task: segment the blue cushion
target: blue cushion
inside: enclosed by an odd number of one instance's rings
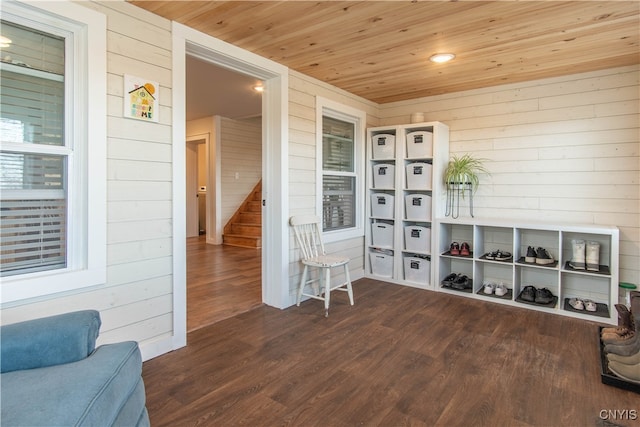
[[[99,312],[93,310],[86,310],[1,326],[0,331],[0,369],[2,373],[19,370],[38,368],[79,361],[85,358],[94,350],[101,324]]]
[[[26,425],[33,426],[84,426],[127,425],[148,425],[148,418],[146,414],[144,389],[141,378],[142,363],[140,351],[136,342],[123,342],[100,346],[87,358],[76,362],[42,368],[4,373],[1,378],[2,412],[0,423],[4,426]]]

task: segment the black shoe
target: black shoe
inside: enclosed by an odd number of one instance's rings
[[[522,291],[520,294],[519,298],[523,300],[524,301],[531,302],[535,302],[536,296],[536,288],[532,286],[526,286]]]
[[[553,258],[546,249],[539,247],[537,250],[537,254],[535,262],[540,265],[546,265],[554,263],[555,261]]]
[[[496,252],[495,259],[495,260],[502,261],[506,261],[512,259],[512,257],[511,253],[507,252],[503,252],[499,250]]]
[[[469,289],[471,286],[471,279],[470,279],[465,275],[458,275],[458,277],[451,283],[451,287],[455,289],[460,290]]]
[[[550,303],[553,301],[554,295],[547,288],[537,289],[535,296],[535,303],[539,304],[543,304],[545,305]]]
[[[442,280],[441,285],[444,287],[451,287],[452,282],[456,279],[458,275],[454,273],[451,273]]]
[[[527,253],[525,258],[525,262],[528,263],[535,263],[536,261],[537,255],[535,249],[531,246],[529,246],[527,250]]]

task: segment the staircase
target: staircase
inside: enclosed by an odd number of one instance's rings
[[[261,220],[262,190],[262,180],[254,188],[228,222],[224,227],[223,236],[223,244],[233,246],[252,248],[261,248],[261,236],[262,224]]]

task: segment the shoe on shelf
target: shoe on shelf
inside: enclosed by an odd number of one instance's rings
[[[535,299],[535,303],[545,305],[550,303],[553,301],[554,295],[546,288],[536,289]]]
[[[542,265],[546,265],[554,263],[555,261],[553,258],[546,249],[540,247],[536,250],[537,255],[535,260],[536,264]]]
[[[460,248],[458,242],[452,242],[450,246],[450,255],[456,256],[460,255]]]
[[[471,252],[469,244],[467,242],[463,242],[460,247],[460,255],[463,256],[470,256]]]
[[[458,275],[456,279],[452,282],[451,287],[455,289],[462,290],[471,288],[470,287],[471,279],[470,279],[465,275]]]
[[[525,262],[528,263],[534,263],[536,262],[537,254],[535,250],[532,246],[528,246],[527,253],[525,257]]]
[[[572,258],[569,263],[570,267],[577,270],[585,270],[586,266],[585,261],[585,240],[572,240]]]
[[[451,287],[452,282],[456,279],[458,275],[455,273],[451,273],[442,280],[441,284],[445,287]]]
[[[496,296],[503,296],[507,294],[508,292],[508,288],[501,282],[495,286],[495,288],[494,292]]]
[[[494,293],[495,286],[493,283],[489,282],[485,282],[483,289],[483,293],[489,295]]]
[[[511,259],[512,259],[512,254],[509,252],[498,250],[496,253],[495,258],[495,260],[500,261],[507,261]]]
[[[529,285],[530,286],[525,286],[525,287],[520,294],[519,298],[524,301],[531,302],[535,302],[536,290],[537,289],[533,286]]]
[[[597,310],[597,304],[592,300],[587,300],[584,300],[584,306],[586,311],[592,312],[596,312]]]
[[[586,269],[589,271],[599,271],[599,261],[600,243],[593,241],[589,241],[586,245]]]
[[[497,254],[497,251],[491,251],[493,252],[486,253],[484,256],[485,259],[490,260],[494,260]]]
[[[582,299],[578,298],[570,298],[568,302],[571,307],[576,310],[581,310],[581,311],[585,309],[584,301]]]

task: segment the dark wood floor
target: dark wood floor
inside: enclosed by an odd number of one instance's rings
[[[640,395],[600,383],[597,328],[595,323],[370,280],[364,278],[354,283],[356,306],[349,306],[346,293],[333,294],[329,318],[323,316],[322,302],[313,300],[282,311],[265,305],[190,333],[187,347],[145,362],[142,370],[152,426],[282,426],[398,426],[403,425],[442,426],[575,426],[638,425],[638,420],[602,420],[601,410],[640,410]]]
[[[262,305],[261,274],[261,250],[241,248],[223,245],[212,245],[206,244],[205,235],[187,239],[187,330],[190,332]]]

